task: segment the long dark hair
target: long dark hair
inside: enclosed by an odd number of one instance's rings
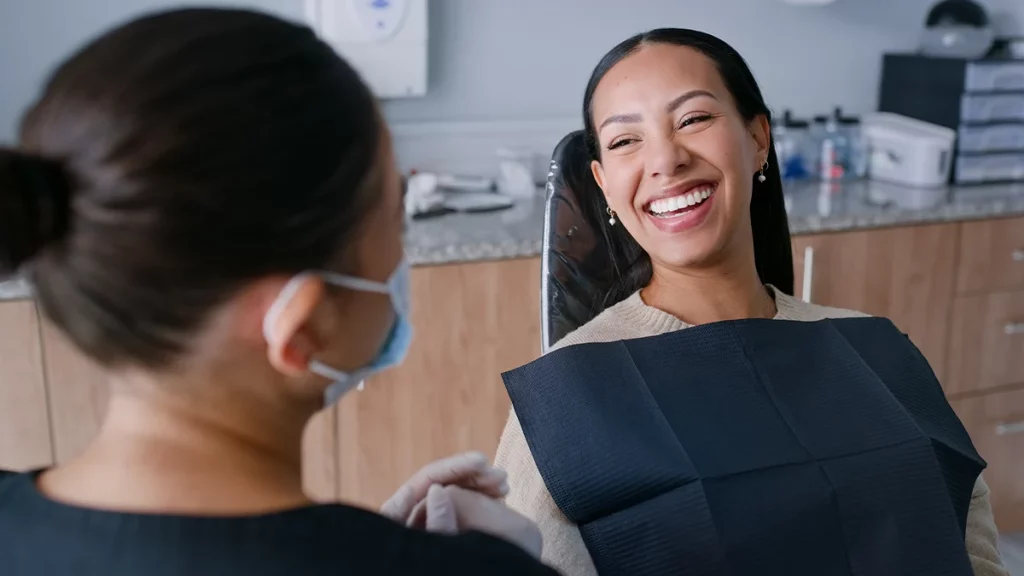
[[[381,122],[373,96],[354,70],[308,28],[253,11],[222,9],[186,9],[146,16],[126,24],[93,41],[58,68],[22,124],[20,149],[0,149],[0,274],[22,267],[32,280],[43,311],[87,354],[104,365],[131,364],[160,369],[187,351],[214,307],[257,278],[331,266],[345,259],[361,221],[379,196]]]
[[[743,118],[750,121],[763,114],[771,122],[771,114],[751,71],[741,55],[725,42],[714,36],[694,30],[666,28],[638,34],[617,45],[603,57],[592,73],[585,92],[583,110],[586,144],[591,160],[600,160],[600,150],[591,109],[593,96],[599,82],[611,68],[645,44],[668,44],[692,48],[702,53],[715,63]],[[762,283],[769,284],[787,294],[794,294],[794,279],[791,243],[783,195],[781,175],[773,141],[769,145],[768,166],[765,183],[756,182],[751,201],[750,210],[756,269]],[[591,224],[602,231],[618,277],[605,296],[602,309],[621,301],[650,282],[653,272],[650,257],[623,227],[609,225],[605,213],[605,199],[593,182],[593,193],[583,194],[584,212]]]

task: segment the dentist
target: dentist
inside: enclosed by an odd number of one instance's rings
[[[353,70],[308,29],[256,12],[224,9],[184,9],[139,18],[94,40],[58,68],[23,120],[18,149],[0,149],[0,273],[20,271],[30,276],[41,311],[79,350],[110,371],[112,387],[106,418],[96,438],[80,457],[50,469],[18,474],[0,472],[0,565],[7,576],[97,575],[555,574],[538,562],[541,536],[533,523],[504,507],[505,477],[480,455],[464,454],[429,465],[399,490],[379,515],[343,504],[317,505],[304,494],[301,479],[301,437],[309,418],[372,374],[401,362],[413,336],[408,315],[408,272],[402,249],[403,203],[388,134],[373,97]]]

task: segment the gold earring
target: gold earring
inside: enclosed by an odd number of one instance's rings
[[[612,210],[610,206],[609,205],[606,209],[607,213],[610,217],[608,221],[611,226],[615,225],[617,221],[615,212]]]
[[[769,166],[767,158],[762,166],[758,177],[759,183],[764,183],[767,179],[766,174],[765,176],[765,171]]]

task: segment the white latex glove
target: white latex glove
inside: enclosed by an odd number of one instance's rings
[[[542,550],[542,537],[538,527],[534,522],[509,508],[502,502],[484,495],[455,486],[431,485],[426,498],[426,527],[428,531],[449,534],[475,530],[506,540],[520,547],[535,558],[540,559]]]
[[[453,485],[478,492],[490,498],[502,498],[508,493],[507,475],[503,470],[492,467],[484,454],[477,452],[467,452],[432,462],[410,477],[381,508],[381,514],[407,526],[423,526],[426,518],[426,498],[431,485],[449,486]]]

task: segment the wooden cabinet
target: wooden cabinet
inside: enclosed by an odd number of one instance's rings
[[[507,261],[418,268],[412,270],[412,319],[416,332],[409,355],[402,365],[368,381],[364,391],[347,395],[338,406],[338,451],[340,498],[376,509],[411,474],[430,461],[464,450],[480,450],[493,457],[511,405],[499,374],[540,356],[539,258]]]
[[[39,322],[33,302],[18,301],[14,302],[0,302],[0,468],[19,471],[45,467],[52,463],[53,458],[45,382],[43,372],[43,354],[39,336]]]
[[[987,461],[989,466],[984,475],[991,489],[991,500],[997,524],[1002,532],[1024,532],[1024,388],[1012,391],[994,393],[952,401],[951,403],[967,429],[978,451]]]
[[[957,224],[942,224],[795,237],[794,242],[794,256],[797,297],[804,297],[804,287],[810,288],[810,300],[817,304],[856,310],[878,316],[888,317],[909,336],[927,358],[942,382],[946,361],[946,349],[949,330],[949,311],[952,299],[959,229]]]
[[[992,490],[991,498],[998,527],[1005,532],[1024,531],[1024,218],[972,222],[963,224],[958,255],[957,294],[953,304],[949,345],[947,392],[954,399],[952,403],[981,454],[990,463],[985,475]]]

